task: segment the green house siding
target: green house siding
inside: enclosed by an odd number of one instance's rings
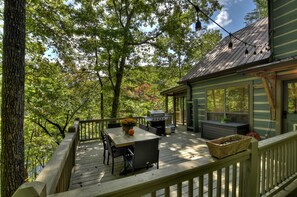
[[[253,98],[254,102],[253,103],[254,108],[253,115],[254,130],[260,134],[262,136],[267,136],[265,135],[271,136],[275,135],[275,121],[271,120],[271,116],[270,107],[266,93],[262,85],[262,81],[261,79],[257,79],[252,82],[254,83]]]
[[[250,98],[250,102],[254,102],[250,104],[250,116],[251,120],[250,124],[254,126],[250,129],[252,129],[258,133],[263,136],[268,135],[270,136],[275,135],[275,121],[271,121],[270,108],[266,94],[264,89],[262,86],[262,80],[256,77],[243,76],[239,75],[232,75],[232,76],[216,78],[203,81],[192,84],[193,100],[196,99],[198,102],[198,117],[197,115],[198,120],[193,120],[198,122],[200,132],[201,126],[201,121],[207,120],[206,113],[206,94],[207,90],[215,88],[222,88],[232,86],[237,86],[245,84],[249,84],[251,89],[252,96]]]
[[[296,33],[297,27],[297,0],[290,0],[285,2],[280,0],[273,0],[270,5],[271,13],[271,19],[270,21],[272,36],[271,44],[273,49],[273,56],[274,60],[277,60],[295,56],[297,55],[297,31]]]

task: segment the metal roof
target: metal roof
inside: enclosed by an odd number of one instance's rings
[[[230,39],[229,35],[227,36],[218,43],[214,49],[210,52],[190,70],[188,74],[183,77],[180,81],[180,83],[184,83],[187,81],[193,81],[205,77],[209,75],[218,74],[216,75],[225,74],[221,71],[225,71],[229,70],[233,72],[238,68],[242,68],[246,65],[249,65],[259,63],[263,63],[263,60],[268,60],[271,54],[270,51],[265,49],[268,48],[269,37],[268,28],[268,18],[264,18],[232,34],[247,43],[258,46],[260,46],[256,48],[245,44],[239,41],[232,37],[233,48],[229,50],[228,46]],[[245,51],[247,48],[249,52],[248,55],[245,55]],[[253,54],[256,49],[256,55]]]
[[[160,93],[162,95],[172,96],[186,94],[187,92],[187,86],[185,85],[178,85],[178,86],[165,90]]]

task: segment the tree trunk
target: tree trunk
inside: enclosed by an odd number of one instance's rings
[[[101,119],[104,119],[104,102],[103,87],[103,82],[101,78],[100,73],[97,71],[96,73],[98,77],[101,90],[100,95],[100,107]],[[96,61],[95,66],[98,67],[98,51],[96,47],[95,51]]]
[[[1,197],[10,197],[15,191],[24,181],[24,102],[24,92],[25,70],[24,61],[25,63],[25,33],[26,15],[25,0],[4,0],[4,26],[3,49],[3,65],[2,92],[1,125],[2,123],[1,132],[1,144],[2,148],[1,153]]]
[[[101,89],[100,98],[100,107],[101,119],[104,119],[104,96],[102,91]]]
[[[120,62],[120,66],[119,69],[116,74],[116,83],[114,89],[114,94],[112,106],[111,118],[117,118],[118,112],[119,103],[120,95],[121,86],[122,82],[124,69],[125,65],[125,57],[122,57]]]

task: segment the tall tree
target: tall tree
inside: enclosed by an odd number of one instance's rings
[[[105,63],[100,63],[105,66],[104,71],[109,80],[113,95],[111,117],[117,117],[120,104],[120,99],[123,81],[123,79],[127,74],[127,70],[132,66],[136,66],[148,60],[149,52],[159,47],[165,47],[157,40],[167,37],[176,37],[183,38],[191,30],[190,26],[193,22],[196,14],[194,9],[188,2],[184,1],[130,1],[125,0],[123,1],[114,0],[100,1],[100,0],[89,2],[80,0],[74,2],[78,5],[73,6],[74,12],[78,10],[74,20],[81,22],[75,25],[84,35],[84,39],[88,38],[98,40],[97,45],[93,48],[98,48],[98,52]],[[210,2],[203,0],[199,5],[203,10],[209,14],[220,8],[220,5],[215,1]],[[87,13],[97,14],[92,15],[91,25],[90,20],[86,21]],[[87,31],[83,31],[87,25]],[[180,53],[180,59],[183,54]],[[183,64],[180,60],[180,66]]]
[[[25,31],[26,21],[26,0],[4,0],[4,27],[3,46],[2,91],[1,122],[1,147],[2,145],[1,154],[1,197],[10,197],[14,192],[24,181],[24,100],[25,67],[25,39],[26,35]]]

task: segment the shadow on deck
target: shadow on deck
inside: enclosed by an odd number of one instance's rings
[[[134,176],[131,174],[124,176],[118,175],[123,167],[123,161],[121,157],[115,159],[115,166],[114,175],[111,174],[111,162],[109,165],[103,164],[103,147],[100,141],[89,141],[87,142],[81,142],[78,147],[77,152],[75,165],[73,169],[69,190],[71,190],[87,186],[99,184],[105,182],[122,178],[129,176]],[[159,167],[160,169],[171,165],[181,163],[186,161],[195,160],[204,156],[209,155],[208,149],[206,145],[204,140],[200,138],[200,133],[194,133],[190,131],[186,131],[186,126],[178,126],[175,131],[175,133],[170,134],[172,135],[162,136],[159,145],[160,150],[159,163]],[[135,172],[136,174],[148,171],[157,168],[154,165],[153,167]]]

